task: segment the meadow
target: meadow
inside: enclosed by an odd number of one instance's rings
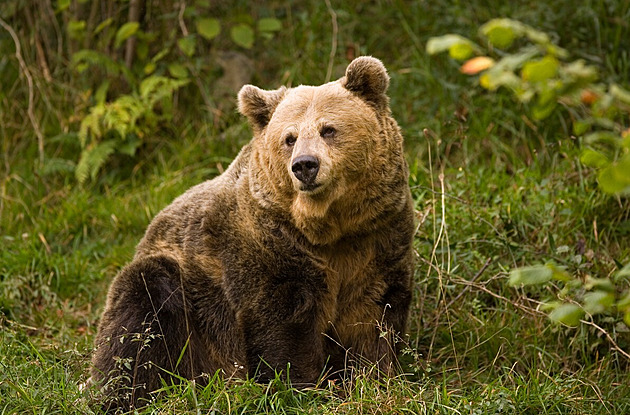
[[[98,414],[97,391],[80,387],[87,379],[94,336],[110,281],[133,256],[134,248],[153,216],[189,187],[222,172],[252,134],[244,119],[235,110],[235,86],[244,81],[270,90],[281,85],[318,84],[339,78],[351,58],[370,54],[382,60],[390,72],[391,109],[403,131],[417,218],[415,292],[399,377],[378,378],[359,372],[353,384],[322,383],[318,389],[297,390],[277,379],[269,384],[214,378],[206,388],[190,382],[165,386],[158,400],[137,413],[212,414],[630,414],[630,325],[614,307],[586,317],[575,327],[550,321],[547,305],[572,299],[560,280],[532,286],[509,285],[511,270],[552,261],[588,285],[610,280],[613,292],[626,292],[630,284],[619,270],[630,263],[630,204],[626,195],[602,192],[595,170],[580,161],[584,140],[573,132],[571,114],[560,107],[544,120],[535,120],[529,107],[501,89],[489,94],[476,78],[459,73],[459,63],[447,56],[426,54],[428,39],[453,32],[478,40],[478,27],[494,17],[509,17],[548,33],[555,43],[598,68],[601,82],[630,86],[630,0],[491,1],[273,1],[254,5],[244,1],[36,1],[4,0],[0,12],[0,337],[0,414]],[[139,16],[132,13],[137,4],[144,5]],[[628,113],[620,117],[628,129]]]

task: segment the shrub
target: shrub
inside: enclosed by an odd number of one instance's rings
[[[598,170],[599,187],[606,193],[624,195],[630,195],[630,129],[627,125],[630,108],[630,92],[616,84],[606,85],[598,82],[600,74],[597,68],[581,59],[570,61],[568,52],[552,42],[549,35],[517,21],[503,18],[491,20],[480,27],[479,33],[485,47],[463,37],[451,34],[430,39],[425,48],[430,55],[448,51],[452,58],[464,61],[460,68],[462,73],[477,76],[480,85],[491,93],[502,87],[509,90],[517,100],[528,106],[534,119],[541,122],[557,110],[563,108],[575,134],[582,142],[581,162]]]
[[[425,48],[430,55],[448,51],[451,58],[461,61],[460,71],[465,74],[478,77],[479,84],[492,94],[500,88],[506,89],[530,110],[533,118],[540,123],[557,111],[564,111],[563,117],[572,124],[572,132],[580,138],[582,145],[580,159],[584,164],[596,169],[599,186],[606,193],[624,196],[630,195],[630,129],[627,124],[630,107],[630,92],[615,83],[607,85],[598,81],[601,77],[598,68],[581,59],[569,60],[569,52],[553,43],[549,35],[515,20],[502,18],[490,20],[479,28],[479,33],[483,46],[459,35],[450,34],[430,39]],[[609,278],[597,278],[570,274],[564,269],[550,264],[513,269],[509,281],[512,286],[545,284],[555,280],[560,286],[554,298],[543,304],[551,320],[574,327],[598,314],[608,314],[623,319],[626,325],[630,325],[630,291],[627,287],[627,280],[630,275],[630,265],[623,266]]]

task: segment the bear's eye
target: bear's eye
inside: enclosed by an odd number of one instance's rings
[[[297,139],[293,134],[290,134],[286,136],[285,140],[285,144],[290,147],[294,145]]]
[[[320,131],[320,133],[321,137],[326,138],[332,138],[335,136],[336,132],[335,128],[328,126],[324,126]]]

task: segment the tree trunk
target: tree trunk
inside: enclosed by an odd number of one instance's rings
[[[135,52],[136,42],[136,36],[132,36],[126,40],[125,55],[125,63],[128,68],[131,68]],[[142,0],[131,0],[129,7],[128,22],[139,22],[140,14],[142,6]]]

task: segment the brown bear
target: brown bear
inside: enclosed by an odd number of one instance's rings
[[[121,270],[111,285],[99,327],[93,359],[92,381],[98,382],[115,405],[132,406],[178,377],[202,380],[220,370],[224,376],[252,377],[263,382],[280,373],[295,385],[313,385],[326,376],[343,374],[347,367],[361,360],[389,374],[396,359],[396,347],[391,337],[404,333],[412,294],[412,266],[413,204],[408,184],[408,169],[403,153],[403,139],[396,121],[392,118],[386,93],[390,81],[384,65],[373,57],[361,57],[351,61],[343,78],[317,87],[303,86],[266,91],[247,84],[238,94],[239,111],[248,118],[255,135],[221,176],[191,188],[155,217],[139,245],[133,261]]]

